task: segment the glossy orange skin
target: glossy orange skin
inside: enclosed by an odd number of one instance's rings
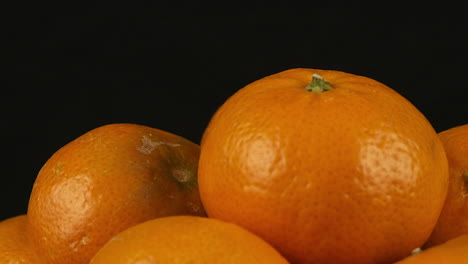
[[[418,254],[408,257],[394,264],[464,264],[468,263],[468,235],[461,235],[461,236],[453,238],[443,243],[433,247],[427,249]]]
[[[28,221],[26,215],[20,215],[18,216],[6,219],[0,222],[0,263],[9,264],[9,263],[20,264],[41,264],[31,245],[28,234]]]
[[[28,213],[31,225],[32,240],[41,255],[50,263],[88,263],[97,250],[114,235],[129,227],[147,220],[163,216],[184,214],[205,215],[200,199],[196,180],[199,152],[199,146],[179,136],[153,128],[134,124],[112,124],[93,129],[69,143],[53,154],[40,171],[34,184],[29,202]]]
[[[462,174],[468,173],[468,124],[442,131],[439,135],[445,149],[449,164],[449,188],[446,200],[439,219],[425,247],[430,247],[444,242],[448,240],[464,234],[468,234],[468,184]]]
[[[442,145],[430,123],[412,104],[396,92],[383,84],[371,79],[342,72],[307,69],[292,69],[263,78],[244,87],[227,100],[214,115],[202,137],[199,170],[200,194],[208,216],[236,223],[259,235],[278,249],[293,263],[343,263],[390,263],[407,255],[426,241],[439,216],[446,195],[448,180],[448,166]],[[314,73],[321,76],[335,88],[321,93],[308,92],[304,89],[310,82]]]
[[[191,216],[174,216],[154,219],[127,229],[110,240],[96,255],[89,264],[108,264],[147,263],[170,264],[199,264],[212,263],[235,264],[284,264],[288,263],[276,250],[260,238],[236,225],[214,219]]]

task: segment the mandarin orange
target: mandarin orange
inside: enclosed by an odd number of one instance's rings
[[[461,235],[436,246],[424,250],[420,253],[410,256],[394,264],[468,264],[468,235]]]
[[[464,234],[468,234],[468,124],[448,129],[439,133],[439,135],[444,146],[449,165],[449,187],[447,197],[439,219],[429,239],[426,243],[425,247],[431,247],[439,244]]]
[[[188,263],[195,264],[213,263],[234,264],[284,264],[288,263],[273,247],[257,236],[236,225],[220,221],[215,219],[192,216],[173,216],[151,220],[129,228],[113,238],[101,248],[89,264],[108,264],[147,263],[170,264],[184,264]]]
[[[119,232],[131,226],[156,217],[185,214],[205,215],[199,196],[197,184],[197,172],[199,152],[199,146],[179,136],[150,127],[133,124],[110,124],[93,129],[64,146],[51,156],[39,172],[31,193],[28,209],[28,216],[30,220],[32,240],[38,251],[48,263],[87,263],[102,245]]]
[[[39,264],[41,263],[35,252],[29,239],[28,228],[28,221],[26,215],[21,215],[6,219],[0,222],[0,263],[9,264],[9,263],[16,264]]]
[[[408,255],[413,249],[421,246],[428,238],[438,218],[446,195],[448,182],[448,165],[442,144],[431,124],[415,106],[391,88],[373,79],[337,71],[306,69],[291,69],[258,80],[241,89],[228,99],[214,114],[202,137],[199,170],[199,185],[201,198],[209,216],[241,225],[269,242],[293,263],[343,263],[390,263]]]

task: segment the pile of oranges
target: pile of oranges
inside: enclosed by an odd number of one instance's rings
[[[455,127],[437,134],[426,117],[407,100],[390,88],[372,79],[338,71],[309,69],[291,69],[258,80],[237,91],[215,113],[204,133],[200,146],[174,134],[146,126],[126,123],[105,125],[91,130],[66,145],[53,154],[40,170],[31,192],[27,214],[4,220],[0,223],[0,263],[72,264],[135,263],[227,263],[355,264],[468,263],[468,124]]]

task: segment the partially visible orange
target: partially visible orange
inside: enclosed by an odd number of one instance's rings
[[[212,263],[235,264],[284,264],[288,263],[273,247],[257,236],[236,225],[220,221],[215,219],[192,216],[173,216],[154,219],[132,227],[117,235],[101,248],[89,264],[108,264],[147,263],[170,264],[199,264]]]
[[[99,127],[88,132],[59,149],[44,165],[40,171],[34,184],[29,202],[28,215],[31,226],[32,241],[40,254],[44,257],[47,263],[88,263],[97,250],[113,236],[131,226],[156,217],[185,214],[205,215],[199,196],[197,184],[197,173],[199,153],[199,146],[179,136],[150,127],[133,124],[112,124]]]
[[[0,263],[5,264],[39,264],[41,263],[38,258],[33,249],[29,239],[28,228],[28,221],[26,215],[20,215],[18,216],[6,219],[0,222]]]
[[[441,243],[464,234],[468,234],[468,124],[448,129],[439,133],[440,138],[444,146],[449,165],[449,189],[445,203],[438,221],[430,237],[425,246],[430,247]]]
[[[424,250],[420,253],[410,256],[394,264],[468,264],[468,235],[463,235],[458,237],[453,238],[439,245]]]
[[[269,242],[293,263],[336,263],[347,264],[389,263],[408,255],[413,249],[421,246],[428,238],[438,218],[447,192],[448,166],[443,147],[433,127],[418,109],[394,90],[372,79],[342,72],[310,69],[292,69],[260,79],[239,90],[220,107],[211,120],[202,138],[199,171],[200,195],[209,216],[241,225]]]

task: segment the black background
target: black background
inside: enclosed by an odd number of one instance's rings
[[[2,93],[2,121],[1,125],[2,169],[0,180],[0,220],[26,212],[31,187],[40,168],[57,149],[89,130],[108,123],[128,122],[151,126],[177,134],[199,143],[204,129],[215,111],[227,98],[243,86],[262,77],[291,68],[302,67],[339,70],[369,77],[385,83],[410,100],[430,120],[437,132],[468,122],[467,97],[464,92],[468,87],[466,76],[468,72],[468,20],[457,10],[440,10],[438,6],[430,10],[409,11],[403,8],[394,10],[367,10],[344,8],[312,8],[301,6],[251,6],[238,11],[231,8],[209,12],[199,5],[181,2],[172,7],[152,6],[94,6],[69,9],[65,12],[55,12],[43,6],[40,11],[32,10],[33,15],[22,13],[11,20],[4,36],[11,47],[3,51],[14,57],[12,61],[5,60],[7,88]]]

